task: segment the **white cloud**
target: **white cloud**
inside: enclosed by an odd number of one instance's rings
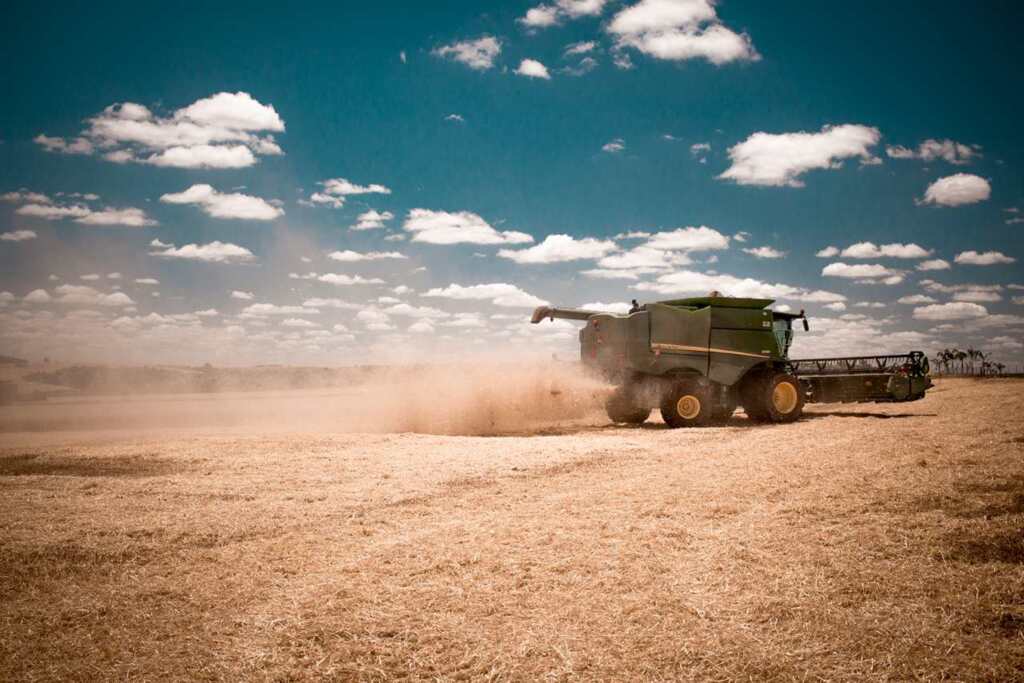
[[[967,145],[948,139],[941,140],[927,139],[921,143],[916,150],[900,146],[886,146],[886,152],[889,157],[899,159],[918,159],[928,162],[938,159],[942,159],[951,164],[960,165],[969,163],[975,158],[981,156],[978,145]]]
[[[436,48],[432,53],[436,56],[452,59],[466,65],[475,70],[486,70],[494,67],[494,61],[501,51],[501,42],[492,36],[485,35],[477,39],[458,42]]]
[[[233,290],[230,295],[232,299],[248,301],[254,299],[254,293],[237,290]]]
[[[282,209],[261,198],[239,193],[221,193],[208,184],[195,184],[183,192],[165,194],[160,197],[160,202],[176,204],[192,204],[200,206],[204,212],[213,217],[226,219],[259,220],[263,221],[272,220],[284,214]]]
[[[860,158],[862,162],[875,158],[870,149],[879,142],[881,135],[877,128],[854,124],[832,126],[826,125],[817,133],[803,132],[776,134],[756,132],[727,151],[733,165],[717,177],[746,185],[804,187],[805,183],[798,177],[811,170],[840,168],[844,159]]]
[[[212,263],[228,263],[253,261],[255,257],[251,251],[238,245],[216,241],[205,244],[199,244],[193,243],[184,245],[180,248],[173,245],[165,245],[156,247],[157,251],[150,251],[151,255],[169,259],[194,260]]]
[[[93,153],[95,150],[93,143],[83,137],[79,137],[69,140],[65,140],[64,138],[47,136],[43,134],[39,134],[33,140],[47,151],[56,153],[88,155]]]
[[[846,311],[846,304],[842,302],[833,302],[835,303],[825,304],[823,308],[834,311]]]
[[[534,242],[531,235],[514,231],[497,231],[479,215],[466,211],[454,212],[436,211],[419,208],[410,210],[403,226],[404,230],[413,234],[412,241],[441,245],[450,245],[463,243],[478,244],[521,244]]]
[[[628,312],[631,307],[630,303],[624,302],[606,303],[600,302],[584,303],[579,308],[590,311],[596,311],[609,313],[624,314]]]
[[[317,280],[338,286],[345,286],[371,284],[382,284],[385,282],[378,278],[364,278],[358,275],[352,276],[344,274],[329,273],[318,276]]]
[[[83,285],[70,285],[66,284],[55,287],[55,293],[59,296],[55,299],[59,303],[73,305],[97,305],[111,307],[121,307],[130,306],[135,303],[132,299],[122,292],[116,292],[108,294],[104,294],[92,287]]]
[[[495,305],[505,307],[535,307],[549,303],[524,291],[514,285],[506,283],[493,283],[468,286],[452,284],[445,288],[433,288],[421,295],[425,297],[432,297],[447,298],[457,300],[489,300]]]
[[[283,153],[270,133],[285,131],[284,123],[271,105],[264,105],[245,92],[220,92],[177,110],[165,118],[158,117],[145,106],[129,102],[112,105],[88,120],[88,127],[74,140],[39,135],[34,140],[49,151],[68,153],[90,154],[103,149],[103,158],[116,163],[130,162],[187,168],[241,168],[256,164],[256,155],[278,155]]]
[[[705,295],[711,291],[719,291],[727,296],[761,298],[781,298],[822,303],[830,303],[846,301],[846,297],[840,294],[819,290],[813,290],[777,283],[766,283],[750,278],[738,278],[732,275],[703,273],[683,270],[662,275],[654,282],[634,285],[635,289],[655,292],[668,295],[691,294]]]
[[[682,265],[689,265],[692,261],[687,254],[654,248],[646,245],[641,245],[627,251],[607,256],[597,262],[599,269],[611,269],[630,270],[636,275],[649,273],[668,269]],[[590,277],[611,277],[609,276],[591,274]]]
[[[357,218],[357,223],[349,228],[354,231],[361,231],[379,229],[385,228],[384,223],[393,219],[395,215],[388,211],[380,212],[372,209],[361,214]]]
[[[600,258],[617,249],[614,242],[607,240],[600,240],[593,238],[585,238],[577,239],[565,234],[554,234],[546,237],[543,242],[527,249],[517,250],[503,249],[498,252],[498,256],[508,259],[520,264],[543,264]]]
[[[702,251],[727,249],[729,245],[729,238],[713,228],[705,226],[694,227],[690,226],[669,231],[655,232],[643,246],[653,249],[672,251]]]
[[[607,31],[614,36],[619,50],[630,47],[655,58],[666,60],[682,60],[703,58],[718,66],[733,61],[757,61],[760,57],[747,34],[738,34],[721,23],[714,8],[714,0],[642,0],[618,12],[607,27]]]
[[[835,262],[824,267],[821,274],[828,277],[835,277],[868,281],[877,281],[891,285],[900,283],[903,279],[903,271],[892,269],[879,264],[847,264],[840,262]]]
[[[16,230],[14,231],[0,233],[0,241],[20,242],[35,239],[38,237],[37,233],[31,230]]]
[[[988,313],[986,308],[978,304],[965,302],[949,302],[951,303],[935,304],[914,308],[913,317],[920,320],[962,320],[986,317]]]
[[[345,310],[358,310],[362,308],[362,305],[344,301],[337,298],[326,298],[314,297],[303,301],[302,307],[318,308],[331,308]]]
[[[842,251],[841,256],[845,258],[865,259],[884,258],[915,259],[928,257],[932,252],[921,247],[914,243],[903,244],[897,243],[885,244],[880,246],[868,241],[853,244]]]
[[[93,273],[93,274],[82,275],[80,279],[84,281],[96,281],[101,279],[101,276],[98,274]]]
[[[593,52],[598,46],[596,41],[582,41],[567,45],[564,50],[564,55],[568,57],[571,56],[576,56]]]
[[[896,303],[905,304],[911,304],[915,305],[936,303],[935,299],[926,295],[916,294],[918,295],[912,295],[904,296],[898,299]]]
[[[156,225],[158,221],[148,218],[143,210],[136,208],[115,209],[111,208],[106,208],[99,211],[92,211],[87,215],[75,219],[75,222],[88,225],[103,226],[113,226],[142,227]]]
[[[743,248],[742,251],[752,255],[759,259],[779,259],[786,256],[787,252],[780,251],[768,246],[759,246],[761,247],[747,248]]]
[[[289,318],[284,320],[280,323],[282,327],[299,328],[308,329],[321,327],[318,324],[308,320],[299,318]]]
[[[435,308],[427,306],[413,306],[406,303],[398,303],[383,309],[386,314],[390,315],[426,319],[437,319],[446,318],[451,315],[445,311]]]
[[[284,315],[299,315],[318,314],[319,310],[309,307],[290,305],[279,305],[268,303],[252,304],[244,308],[240,315],[244,317],[262,317]]]
[[[203,310],[195,311],[194,314],[199,317],[208,318],[218,317],[221,314],[217,310],[213,308]]]
[[[157,221],[149,218],[142,209],[134,208],[112,208],[108,207],[96,210],[81,204],[63,206],[55,204],[44,196],[45,202],[29,203],[19,207],[15,212],[16,214],[50,220],[59,220],[70,218],[81,224],[99,226],[113,226],[142,227],[156,225]],[[11,202],[30,197],[39,198],[34,193],[8,193]],[[97,195],[87,195],[91,199],[98,199]]]
[[[985,265],[1008,264],[1016,262],[1015,258],[1006,255],[998,251],[989,251],[981,253],[973,250],[958,253],[954,260],[957,264],[985,266]]]
[[[1002,296],[997,292],[989,290],[973,290],[970,289],[955,293],[953,297],[954,301],[963,301],[980,303],[983,302],[997,302],[1002,300]]]
[[[380,184],[372,184],[364,186],[349,181],[343,178],[333,178],[317,183],[322,186],[325,192],[331,195],[340,196],[371,194],[391,194],[390,188]]]
[[[601,149],[605,152],[612,153],[616,153],[625,149],[625,141],[621,138],[616,138],[603,145]]]
[[[546,66],[542,63],[533,59],[523,59],[520,64],[515,73],[519,75],[531,78],[536,78],[550,80],[550,75]]]
[[[650,237],[651,233],[644,231],[637,231],[630,231],[619,233],[614,236],[614,239],[618,240],[629,239],[645,239]]]
[[[537,29],[550,27],[558,24],[564,19],[572,19],[584,16],[596,16],[600,14],[608,0],[556,0],[553,5],[539,5],[529,9],[525,15],[516,21],[530,29]],[[580,43],[576,45],[587,45],[587,43]]]
[[[48,292],[42,289],[37,289],[28,293],[23,299],[24,302],[38,304],[49,303],[52,299]]]
[[[457,123],[465,123],[465,118],[461,115],[456,113],[452,113],[445,116],[444,119],[446,121],[451,121]]]
[[[0,201],[14,203],[23,203],[48,204],[53,201],[45,194],[29,191],[23,188],[19,190],[0,194]]]
[[[820,258],[831,258],[836,256],[841,252],[838,248],[830,245],[820,250],[815,255]]]
[[[951,207],[980,202],[989,199],[991,192],[991,188],[987,180],[972,174],[959,173],[936,180],[927,187],[924,198],[918,203]]]
[[[930,260],[923,261],[916,266],[916,270],[921,271],[925,271],[946,270],[952,267],[949,262],[943,259],[932,259]]]
[[[354,262],[372,260],[403,259],[408,257],[398,252],[368,252],[362,253],[349,250],[331,252],[327,254],[328,258],[335,261],[344,262]]]

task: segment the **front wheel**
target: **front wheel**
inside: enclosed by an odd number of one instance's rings
[[[684,380],[675,385],[671,390],[666,393],[661,402],[660,411],[665,423],[670,427],[675,428],[707,425],[712,419],[713,409],[711,393],[708,388],[693,380]]]
[[[749,416],[756,421],[779,423],[795,422],[802,414],[804,402],[804,394],[798,378],[786,372],[768,373],[755,378],[747,388],[744,406]]]

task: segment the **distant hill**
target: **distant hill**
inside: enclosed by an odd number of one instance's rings
[[[27,367],[30,363],[26,360],[14,357],[0,355],[0,365],[12,365],[18,367]]]

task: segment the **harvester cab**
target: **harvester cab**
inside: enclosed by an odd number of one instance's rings
[[[730,417],[740,404],[751,419],[766,422],[790,422],[799,418],[806,402],[832,402],[905,401],[920,399],[931,386],[926,355],[918,351],[895,355],[795,360],[789,358],[794,322],[800,320],[805,331],[810,328],[804,312],[792,313],[769,309],[774,300],[726,297],[713,291],[713,295],[636,305],[626,314],[542,306],[534,311],[531,323],[558,318],[586,322],[580,332],[581,360],[586,367],[617,386],[605,406],[613,422],[641,423],[658,407],[667,425],[674,427],[703,425]]]

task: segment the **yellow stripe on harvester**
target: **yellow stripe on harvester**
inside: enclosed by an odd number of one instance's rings
[[[652,350],[657,351],[678,352],[682,353],[687,352],[693,352],[702,353],[706,352],[727,354],[758,358],[769,358],[768,355],[744,352],[708,347],[680,345],[663,343],[651,343]]]

